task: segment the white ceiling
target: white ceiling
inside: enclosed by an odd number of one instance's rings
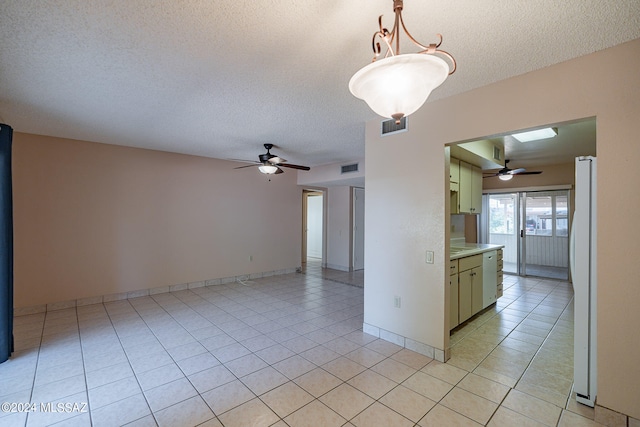
[[[2,0],[0,10],[0,119],[17,131],[221,158],[256,159],[267,142],[278,146],[273,150],[293,163],[313,166],[362,158],[364,154],[364,122],[375,117],[368,107],[349,93],[347,83],[354,72],[371,61],[371,37],[377,29],[377,15],[384,14],[384,25],[392,26],[392,0],[253,0],[249,1],[187,0]],[[430,96],[433,101],[640,37],[640,0],[543,0],[529,1],[495,0],[426,1],[406,0],[404,16],[408,29],[417,40],[425,44],[436,41],[435,32],[445,36],[441,48],[451,53],[458,61],[458,71]]]

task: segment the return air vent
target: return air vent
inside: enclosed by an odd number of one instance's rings
[[[498,160],[498,161],[502,162],[502,158],[501,151],[500,147],[494,146],[493,149],[493,156],[494,160]]]
[[[395,120],[393,119],[386,120],[381,122],[381,136],[388,135],[394,133],[407,131],[407,118],[406,116],[401,119],[399,124],[396,124]]]
[[[358,163],[354,163],[354,164],[345,165],[341,166],[341,174],[349,173],[358,171]]]

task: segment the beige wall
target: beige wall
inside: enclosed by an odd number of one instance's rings
[[[512,130],[597,117],[598,184],[598,404],[640,419],[640,341],[635,338],[640,319],[640,287],[637,282],[640,275],[640,229],[637,218],[640,207],[640,197],[634,186],[640,183],[640,144],[637,139],[640,134],[640,39],[625,44],[425,105],[412,118],[410,132],[386,137],[382,142],[378,134],[379,118],[368,122],[366,128],[367,191],[365,277],[365,322],[441,349],[448,348],[448,332],[445,327],[445,295],[448,243],[445,239],[445,227],[449,227],[448,197],[443,150],[445,144],[506,133]],[[402,293],[403,301],[412,301],[400,309],[393,308],[393,293]],[[389,145],[401,156],[402,162],[387,162]],[[424,250],[436,250],[434,265],[424,263]],[[452,79],[465,69],[461,67]]]
[[[301,263],[301,190],[297,187],[295,172],[274,176],[270,183],[266,176],[253,169],[233,170],[237,163],[205,158],[18,133],[14,133],[13,151],[15,291],[15,307],[21,307],[232,276],[298,267]]]

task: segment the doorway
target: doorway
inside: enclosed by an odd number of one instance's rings
[[[309,260],[319,262],[324,266],[324,192],[315,190],[303,190],[303,228],[302,251],[302,262],[305,263]]]
[[[503,255],[504,259],[503,272],[525,276],[533,276],[563,280],[569,280],[569,244],[568,240],[569,220],[569,190],[554,190],[552,191],[524,191],[508,193],[485,194],[488,216],[485,228],[489,243],[504,245]]]

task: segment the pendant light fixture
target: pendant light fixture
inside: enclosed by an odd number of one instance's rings
[[[349,89],[353,95],[365,101],[374,112],[384,117],[393,118],[398,125],[402,117],[410,115],[422,106],[432,91],[444,82],[447,77],[456,71],[456,60],[448,53],[438,49],[442,41],[442,36],[438,33],[438,42],[425,46],[416,41],[406,28],[402,18],[403,0],[394,0],[395,21],[391,32],[382,26],[382,14],[379,18],[379,30],[373,36],[372,45],[374,53],[373,62],[355,73],[349,83]],[[400,54],[400,31],[401,27],[408,39],[421,49],[418,53]],[[378,60],[382,53],[380,43],[376,38],[381,38],[387,48],[383,59]],[[451,64],[441,58],[447,57]]]

